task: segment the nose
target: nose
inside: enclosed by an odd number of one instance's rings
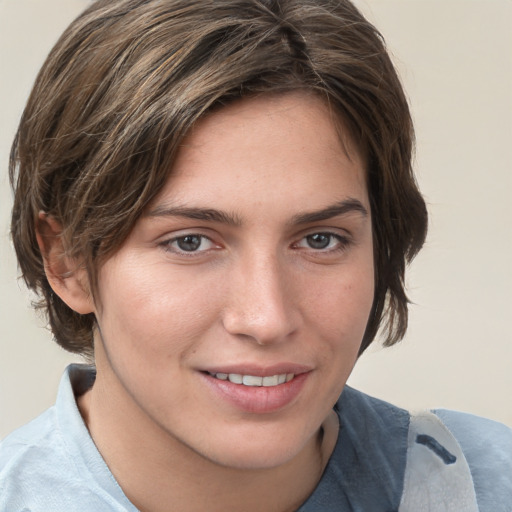
[[[256,255],[244,264],[237,266],[230,275],[229,297],[223,313],[223,326],[230,334],[246,338],[260,345],[265,345],[282,342],[290,337],[298,329],[300,322],[300,314],[293,291],[293,277],[288,268],[280,263],[275,255]]]

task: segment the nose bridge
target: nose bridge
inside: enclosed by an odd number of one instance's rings
[[[240,259],[232,277],[230,292],[231,296],[224,317],[224,326],[230,333],[250,337],[259,344],[267,344],[281,341],[294,331],[297,325],[297,316],[294,310],[292,293],[291,293],[289,273],[277,254],[270,251],[258,250]]]

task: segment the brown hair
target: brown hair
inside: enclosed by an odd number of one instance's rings
[[[407,324],[407,299],[404,288],[404,268],[420,249],[426,235],[427,213],[411,169],[414,134],[407,101],[380,34],[348,0],[98,0],[77,18],[57,42],[39,73],[12,146],[10,176],[15,195],[12,219],[12,235],[23,277],[29,287],[39,293],[56,341],[69,351],[92,355],[94,316],[75,313],[54,294],[47,280],[35,233],[35,220],[40,210],[49,213],[63,225],[63,236],[70,254],[81,258],[95,288],[98,267],[122,244],[146,206],[162,187],[186,131],[205,113],[244,96],[303,89],[320,95],[341,118],[365,156],[374,230],[376,296],[360,352],[372,342],[380,326],[384,326],[384,343],[389,346],[403,337]]]

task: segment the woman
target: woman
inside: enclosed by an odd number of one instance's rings
[[[493,422],[445,411],[414,415],[344,386],[357,359],[381,330],[388,346],[403,338],[407,323],[407,300],[403,283],[405,266],[420,250],[426,234],[427,212],[411,171],[413,129],[407,102],[380,35],[348,1],[161,1],[97,1],[69,27],[44,64],[25,110],[12,152],[11,177],[16,193],[11,231],[26,284],[41,294],[56,341],[67,349],[90,357],[95,366],[71,366],[63,377],[56,406],[5,440],[0,449],[1,510],[400,510],[506,510],[512,500],[512,436],[509,429]]]

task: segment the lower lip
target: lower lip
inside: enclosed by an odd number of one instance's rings
[[[291,381],[275,386],[266,387],[262,386],[247,386],[233,383],[228,380],[220,380],[208,374],[202,374],[209,388],[223,401],[227,402],[236,408],[244,412],[260,414],[275,412],[291,404],[301,391],[310,373],[306,372],[295,376]]]

